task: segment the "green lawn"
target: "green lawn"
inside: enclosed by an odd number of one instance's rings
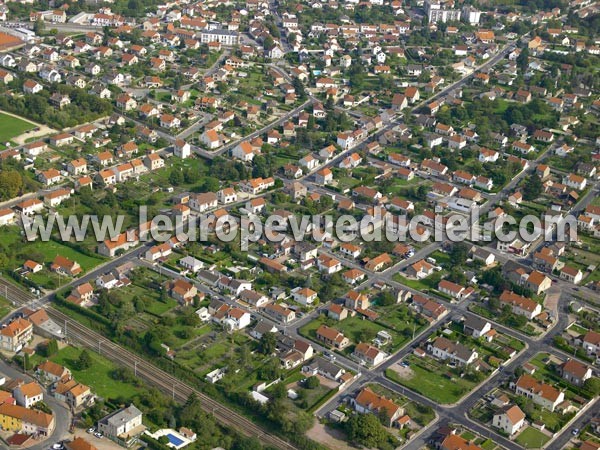
[[[93,365],[87,370],[77,370],[77,360],[82,351],[81,349],[69,346],[62,349],[51,360],[70,369],[75,379],[80,382],[91,387],[92,391],[102,397],[107,398],[114,398],[121,397],[130,398],[137,394],[139,390],[135,387],[129,384],[114,379],[111,374],[118,367],[108,360],[96,353],[88,350],[93,360]]]
[[[423,279],[418,280],[414,279],[409,279],[403,276],[398,273],[393,276],[394,280],[402,284],[417,290],[424,292],[431,290],[436,290],[439,282],[442,278],[444,274],[444,271],[438,271],[440,272],[435,272],[429,276]]]
[[[519,434],[515,441],[522,446],[529,449],[534,448],[541,448],[550,438],[550,437],[538,430],[532,427],[528,427]]]
[[[88,271],[98,265],[103,261],[100,257],[96,257],[85,255],[72,248],[54,241],[43,242],[41,241],[37,241],[26,245],[30,246],[32,252],[42,255],[45,263],[51,263],[57,255],[61,255],[73,261],[78,262],[84,271]]]
[[[5,142],[9,141],[13,138],[20,135],[29,130],[30,130],[36,127],[33,124],[24,120],[2,113],[0,113],[0,143],[4,144]]]
[[[414,358],[409,358],[410,363],[410,368],[413,374],[411,378],[401,378],[393,369],[387,369],[385,373],[386,377],[435,401],[442,404],[451,404],[456,402],[470,390],[474,385],[474,383],[455,376],[448,378],[442,374],[445,366],[443,366],[437,371],[430,371],[416,364],[417,360]]]
[[[0,296],[0,318],[2,318],[8,314],[12,310],[12,306],[10,302],[6,299],[4,297]]]

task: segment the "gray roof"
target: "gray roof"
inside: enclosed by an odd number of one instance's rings
[[[464,322],[464,327],[467,328],[474,330],[478,330],[479,331],[483,329],[488,322],[488,321],[477,316],[468,314],[470,315],[466,315],[466,318]]]
[[[111,414],[107,416],[100,421],[103,423],[107,423],[111,425],[116,427],[122,423],[126,423],[139,416],[143,414],[136,406],[132,404],[126,408],[124,408]]]

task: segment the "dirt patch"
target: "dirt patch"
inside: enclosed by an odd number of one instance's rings
[[[414,373],[410,367],[405,367],[397,363],[390,367],[390,369],[397,373],[400,378],[403,379],[411,379],[414,375]]]
[[[308,431],[307,436],[331,450],[351,450],[356,448],[344,441],[345,436],[341,431],[327,427],[319,422],[315,422],[317,423]]]

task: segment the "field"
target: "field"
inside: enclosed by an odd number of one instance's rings
[[[92,391],[98,395],[105,398],[121,398],[129,399],[139,392],[138,390],[130,384],[122,382],[113,378],[112,373],[117,367],[113,363],[94,352],[88,351],[93,361],[92,366],[85,370],[77,370],[77,360],[83,350],[70,346],[62,349],[54,356],[49,359],[70,369],[75,379],[79,382],[91,387]]]
[[[0,113],[0,144],[3,145],[10,140],[15,137],[20,135],[29,130],[33,129],[35,126],[31,123],[21,119],[2,113]]]
[[[360,316],[349,317],[339,322],[326,319],[324,315],[310,322],[300,329],[300,333],[306,337],[316,341],[316,331],[321,324],[325,324],[336,329],[344,334],[352,343],[343,351],[346,353],[352,353],[355,344],[362,342],[371,342],[376,336],[379,331],[386,331],[393,337],[388,348],[383,348],[384,351],[391,353],[407,342],[409,338],[408,334],[404,335],[399,333],[376,322],[364,319]],[[412,334],[412,325],[406,324],[406,328],[410,328]]]
[[[40,242],[31,245],[31,251],[40,253],[44,259],[43,263],[51,263],[58,254],[71,260],[79,263],[84,272],[93,268],[103,261],[99,258],[85,255],[74,249],[53,241],[47,242]]]
[[[456,376],[450,378],[444,375],[444,367],[435,361],[430,359],[421,361],[413,357],[409,357],[411,377],[400,377],[397,372],[391,369],[386,370],[386,377],[435,401],[442,404],[451,404],[456,402],[470,390],[474,385],[474,383]],[[420,365],[428,364],[432,366],[430,371]]]
[[[529,449],[534,448],[541,448],[550,438],[550,437],[538,430],[532,427],[528,427],[519,434],[515,440],[519,444],[524,447]]]

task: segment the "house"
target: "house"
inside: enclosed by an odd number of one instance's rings
[[[516,405],[507,404],[498,409],[493,416],[492,425],[510,436],[512,436],[522,428],[525,423],[525,415],[521,409]]]
[[[64,445],[67,450],[97,450],[97,447],[96,447],[81,437],[78,437],[73,440],[74,441],[68,442],[67,441]]]
[[[0,226],[10,225],[10,224],[14,223],[15,219],[16,216],[14,211],[10,209],[0,209]]]
[[[4,430],[18,432],[28,435],[49,436],[53,432],[55,425],[55,421],[54,416],[35,409],[26,408],[22,406],[8,403],[0,404],[0,422]]]
[[[29,79],[25,81],[23,85],[23,89],[24,93],[29,94],[36,94],[41,91],[43,90],[43,86],[39,83],[33,80]]]
[[[320,254],[317,260],[317,266],[319,271],[323,272],[327,274],[332,274],[337,272],[341,270],[342,266],[341,262],[336,259],[325,254]]]
[[[185,141],[181,139],[177,139],[175,142],[174,147],[174,156],[178,157],[183,159],[191,156],[191,145]]]
[[[84,158],[81,158],[73,160],[67,164],[67,172],[71,174],[72,175],[76,176],[87,173],[87,162]]]
[[[64,378],[68,378],[71,374],[70,370],[52,361],[47,360],[37,366],[36,370],[37,374],[43,377],[43,378],[51,383],[54,383]]]
[[[44,203],[49,207],[55,207],[61,204],[65,200],[69,199],[73,191],[69,188],[61,188],[48,193],[44,197]]]
[[[24,215],[31,215],[44,209],[44,203],[38,199],[30,199],[22,202],[16,205],[15,208],[16,212],[20,212]]]
[[[589,331],[582,337],[582,346],[588,355],[596,355],[599,353],[600,345],[600,333],[593,331]]]
[[[580,269],[565,265],[560,271],[559,277],[565,280],[574,284],[579,284],[583,278],[583,274]]]
[[[392,401],[383,396],[377,394],[367,387],[368,388],[363,388],[355,398],[350,400],[356,412],[363,414],[370,413],[375,415],[378,417],[386,417],[385,425],[391,427],[396,420],[405,414],[404,408],[397,405]]]
[[[315,182],[319,185],[325,185],[330,184],[333,180],[333,175],[332,171],[328,168],[326,167],[316,172],[315,177]]]
[[[477,339],[485,335],[490,332],[492,328],[490,322],[477,316],[470,314],[468,314],[463,324],[463,330],[466,335],[470,335],[474,338]]]
[[[18,405],[29,408],[39,402],[43,401],[43,391],[41,387],[38,383],[34,382],[29,382],[19,386],[13,390],[13,395]]]
[[[174,281],[169,284],[169,292],[172,297],[182,304],[186,305],[192,302],[194,298],[197,294],[197,288],[191,283],[181,279],[179,279]]]
[[[103,433],[108,439],[124,442],[128,442],[143,432],[145,428],[142,424],[142,412],[133,405],[131,405],[114,412],[105,417],[98,422],[98,431]]]
[[[12,352],[18,352],[32,339],[33,327],[32,323],[25,319],[21,318],[17,318],[11,322],[5,327],[0,330],[0,348]]]
[[[370,366],[376,366],[382,362],[383,362],[387,355],[376,347],[366,343],[360,343],[356,345],[356,346],[352,356],[356,358],[361,361],[363,361]]]
[[[358,292],[354,290],[350,290],[346,295],[344,299],[344,303],[347,308],[354,310],[367,310],[370,305],[370,301],[368,296],[364,294]]]
[[[585,177],[571,173],[563,178],[563,183],[569,187],[578,190],[582,190],[586,187],[587,181]]]
[[[260,153],[260,149],[255,147],[248,141],[242,141],[231,150],[231,155],[235,158],[239,159],[245,162],[249,162],[253,160],[254,156]]]
[[[311,305],[317,298],[317,294],[318,293],[309,288],[306,287],[302,288],[295,288],[292,292],[292,296],[295,301],[305,306]]]
[[[86,282],[74,288],[66,299],[80,305],[87,302],[91,301],[93,297],[93,288],[90,283]]]
[[[570,359],[558,367],[558,371],[561,377],[566,380],[570,383],[579,386],[583,386],[586,380],[592,377],[593,373],[591,368],[584,364],[572,359]]]
[[[143,161],[145,166],[150,170],[153,171],[161,168],[164,167],[164,160],[160,157],[158,153],[150,153],[145,156]]]
[[[80,266],[77,262],[69,260],[69,259],[58,254],[53,261],[50,267],[51,270],[57,273],[68,276],[76,276],[82,272],[82,270]]]
[[[269,301],[268,297],[265,295],[256,291],[249,289],[247,289],[240,292],[240,300],[255,307],[262,307],[266,305]]]
[[[564,401],[564,393],[552,386],[539,381],[528,374],[520,376],[515,385],[515,391],[517,395],[522,395],[533,401],[535,403],[553,412],[558,405]]]
[[[339,304],[331,304],[327,309],[327,316],[332,319],[337,321],[341,321],[347,318],[349,313],[348,310],[341,305]]]
[[[180,119],[170,114],[162,114],[160,117],[159,122],[161,127],[169,129],[175,128],[179,128],[181,125]]]
[[[316,339],[324,343],[329,346],[333,347],[337,349],[342,349],[349,345],[350,343],[349,339],[345,337],[342,333],[334,329],[322,324],[316,331]]]
[[[289,323],[294,320],[296,316],[294,311],[288,308],[282,306],[278,304],[269,304],[264,307],[263,312],[274,319],[285,324]]]
[[[453,298],[458,300],[462,300],[466,298],[472,294],[473,290],[472,288],[466,288],[450,281],[443,279],[438,284],[438,290],[443,293]]]
[[[214,208],[218,207],[218,199],[217,194],[211,192],[202,193],[196,194],[190,196],[189,205],[191,209],[201,213]]]
[[[233,307],[227,311],[225,318],[221,322],[226,329],[231,330],[241,330],[245,328],[250,324],[251,320],[251,314],[239,308]]]
[[[449,359],[451,361],[463,365],[467,365],[475,361],[478,357],[478,353],[474,350],[468,348],[460,343],[454,343],[443,337],[437,337],[433,343],[428,345],[428,349],[433,355],[435,357],[444,361]]]
[[[240,183],[240,188],[245,192],[255,195],[268,189],[274,186],[275,184],[273,177],[263,178],[259,177],[243,181],[245,182]]]
[[[311,362],[311,363],[302,367],[302,372],[307,376],[311,376],[320,375],[334,381],[339,381],[341,377],[345,374],[345,370],[333,363],[321,357],[315,357]]]
[[[513,313],[515,314],[524,316],[530,320],[541,314],[542,309],[540,304],[531,299],[515,294],[514,292],[504,290],[500,297],[501,304],[510,306]]]
[[[411,277],[419,279],[425,278],[433,273],[434,269],[433,265],[423,260],[419,260],[411,265],[406,269],[406,274]]]
[[[47,186],[61,182],[63,177],[58,170],[52,168],[44,171],[40,171],[37,175],[39,181]]]
[[[383,253],[373,258],[368,260],[365,265],[365,269],[370,271],[375,272],[382,270],[383,268],[392,264],[392,259],[387,253]]]

